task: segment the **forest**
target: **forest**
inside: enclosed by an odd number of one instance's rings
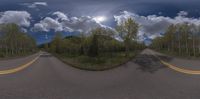
[[[118,25],[115,30],[104,28],[97,28],[90,31],[89,33],[90,34],[82,33],[78,36],[73,36],[67,37],[63,39],[61,35],[61,33],[57,33],[57,34],[51,43],[44,45],[48,52],[52,53],[56,56],[60,57],[63,61],[75,67],[92,70],[101,70],[111,68],[117,66],[117,65],[125,63],[134,57],[141,51],[145,48],[145,44],[137,42],[137,36],[139,25],[132,19],[130,18]],[[120,37],[121,39],[122,40],[117,40],[116,37]]]
[[[22,31],[18,25],[14,24],[1,24],[0,27],[0,58],[8,57],[12,57],[28,55],[33,53],[37,51],[37,46],[35,40],[30,36],[26,33],[22,32]]]
[[[152,48],[157,50],[159,51],[163,51],[168,53],[169,54],[188,57],[199,57],[200,55],[200,26],[194,24],[182,23],[183,24],[179,24],[171,25],[169,26],[166,32],[163,36],[155,38],[153,41],[151,45]]]

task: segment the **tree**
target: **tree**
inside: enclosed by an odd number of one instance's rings
[[[192,55],[196,57],[198,55],[200,55],[200,30],[198,25],[185,23],[170,25],[166,32],[162,37],[157,37],[159,38],[154,39],[151,46],[154,48],[161,48],[158,50],[167,50],[169,52],[171,51],[176,52],[180,55],[186,55],[190,56]],[[162,46],[162,48],[159,47]],[[175,47],[177,46],[178,48]]]
[[[81,37],[80,44],[80,55],[81,55],[85,54],[84,49],[85,40],[86,38],[83,32],[81,33],[80,34],[80,39]]]
[[[93,34],[91,40],[90,44],[89,49],[88,55],[92,57],[94,57],[98,56],[99,52],[99,46],[98,35],[97,34]]]
[[[24,54],[35,51],[36,47],[36,43],[34,39],[29,36],[28,33],[26,33],[22,32],[19,26],[15,24],[1,24],[0,27],[0,44],[1,44],[0,46],[1,50],[4,54],[6,56],[12,55],[11,56],[15,55],[19,55]]]
[[[109,39],[113,37],[112,36],[116,33],[112,30],[107,28],[100,28],[102,27],[91,30],[90,34],[91,32],[91,35],[87,38],[89,39],[89,43],[88,56],[94,57],[98,56],[98,55],[100,51],[100,49],[102,49],[102,47],[100,48],[99,46],[104,45],[105,42],[108,37]]]
[[[200,24],[197,28],[197,33],[198,45],[198,52],[200,56]]]
[[[185,24],[181,24],[179,27],[179,31],[178,29],[180,37],[180,41],[182,49],[181,49],[184,53],[185,51],[187,55],[191,54],[189,52],[189,31],[190,33],[189,25],[187,23],[183,23]]]
[[[62,51],[61,44],[62,46],[62,38],[61,33],[56,33],[56,34],[50,46],[50,51],[52,52],[61,53]]]
[[[126,56],[129,56],[130,44],[133,39],[135,40],[136,38],[139,27],[138,23],[135,22],[132,18],[128,18],[128,19],[119,24],[116,28],[116,29],[119,33],[119,36],[123,39],[124,45],[125,43]]]
[[[167,47],[168,51],[172,50],[173,51],[175,47],[175,40],[176,26],[174,25],[170,25],[167,30],[164,36],[167,44]]]
[[[196,47],[197,49],[196,45],[197,47],[196,43],[197,37],[196,39],[197,33],[198,31],[196,26],[193,24],[191,24],[190,27],[190,35],[191,33],[190,37],[191,35],[192,44],[193,56],[196,56]]]

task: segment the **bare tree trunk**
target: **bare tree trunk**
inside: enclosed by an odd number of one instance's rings
[[[172,39],[171,46],[171,50],[174,51],[174,41]]]
[[[198,42],[197,46],[198,52],[199,55],[200,53],[200,36],[197,41]]]
[[[129,57],[129,44],[126,44],[126,57]]]
[[[169,53],[170,49],[170,44],[171,43],[167,44],[168,50]]]
[[[186,40],[186,53],[189,54],[188,42],[188,40]]]
[[[195,43],[195,39],[193,34],[193,52],[194,56],[196,56]]]
[[[179,56],[181,53],[181,44],[179,39]]]

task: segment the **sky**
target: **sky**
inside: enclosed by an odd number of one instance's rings
[[[0,23],[15,23],[19,25],[24,32],[26,32],[34,38],[37,42],[39,44],[45,43],[51,41],[57,32],[61,32],[64,36],[73,35],[77,35],[81,32],[88,33],[92,29],[99,27],[114,29],[118,25],[124,20],[131,17],[139,23],[140,27],[138,34],[138,40],[148,43],[154,38],[159,36],[164,33],[170,24],[174,24],[186,22],[191,23],[198,25],[200,24],[200,0],[97,0],[36,0],[0,0]]]

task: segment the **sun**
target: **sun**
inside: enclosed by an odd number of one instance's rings
[[[106,21],[106,17],[104,16],[97,16],[93,18],[97,23],[100,23]]]

